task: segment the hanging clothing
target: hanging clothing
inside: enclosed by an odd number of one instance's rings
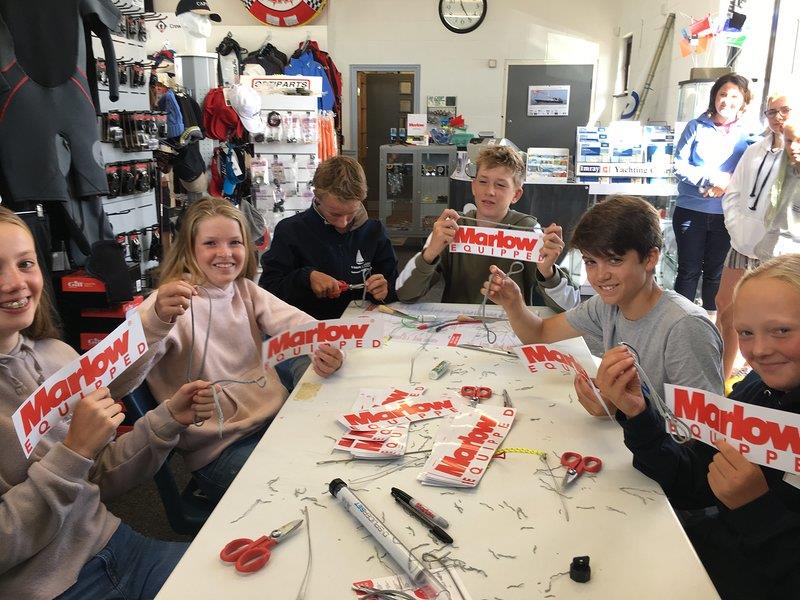
[[[239,77],[245,50],[239,44],[229,33],[220,43],[216,49],[218,56],[218,86],[232,85],[239,83]]]
[[[322,95],[319,101],[319,109],[328,111],[332,110],[334,106],[334,97],[332,87],[325,71],[321,65],[314,60],[311,52],[305,52],[297,58],[292,58],[289,64],[283,72],[287,75],[296,75],[317,76],[322,78]]]
[[[331,157],[338,155],[338,149],[337,138],[334,126],[334,119],[332,113],[324,113],[318,116],[318,154],[321,162]]]
[[[262,68],[265,75],[278,75],[283,74],[285,69],[289,63],[287,56],[270,43],[267,43],[258,50],[247,55],[243,62],[244,66],[251,65],[256,65]]]
[[[118,77],[115,54],[110,32],[117,24],[121,15],[109,0],[39,0],[35,3],[16,0],[0,0],[0,193],[10,201],[69,201],[72,197],[107,195],[108,189],[104,165],[96,149],[99,142],[96,118],[96,81],[86,77],[87,60],[94,64],[90,43],[86,45],[85,38],[94,32],[103,44],[109,75],[109,96],[112,101],[118,99]]]
[[[160,99],[157,106],[159,110],[166,112],[167,118],[167,137],[172,138],[179,137],[185,128],[183,120],[183,116],[175,94],[172,90],[167,90],[165,94]]]
[[[294,55],[298,56],[306,51],[310,51],[315,61],[319,63],[323,68],[327,75],[333,91],[334,99],[334,109],[335,128],[339,135],[338,141],[340,146],[343,142],[341,135],[342,91],[342,76],[330,55],[326,52],[320,49],[316,41],[310,39],[306,44],[302,42]]]

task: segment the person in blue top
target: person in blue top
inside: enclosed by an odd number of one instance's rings
[[[687,124],[676,147],[674,164],[678,185],[678,195],[672,221],[678,252],[678,267],[674,290],[694,302],[699,280],[702,275],[702,306],[709,311],[716,311],[715,297],[719,287],[724,260],[730,248],[730,237],[725,226],[721,200],[735,168],[747,146],[746,138],[738,120],[751,98],[747,79],[737,74],[728,74],[719,78],[711,88],[708,110]]]

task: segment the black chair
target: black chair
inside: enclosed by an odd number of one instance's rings
[[[214,504],[200,492],[193,477],[186,488],[181,492],[170,467],[170,462],[173,457],[174,451],[166,460],[154,477],[165,511],[170,526],[177,534],[193,535],[198,532],[214,508]],[[122,399],[127,408],[127,417],[133,422],[158,405],[145,382],[132,392]]]

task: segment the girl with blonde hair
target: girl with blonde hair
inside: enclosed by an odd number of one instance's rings
[[[184,214],[179,231],[163,262],[158,290],[138,308],[152,349],[114,384],[126,393],[145,380],[157,401],[169,397],[182,380],[200,376],[217,383],[218,418],[183,432],[178,448],[202,491],[214,502],[220,498],[241,468],[288,396],[274,369],[263,365],[261,353],[263,335],[271,336],[290,328],[314,321],[312,317],[257,286],[252,280],[256,267],[254,248],[242,213],[224,199],[207,197],[193,203]],[[343,358],[341,351],[324,344],[313,353],[311,364],[317,374],[325,378],[340,368]]]

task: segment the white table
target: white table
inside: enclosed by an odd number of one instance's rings
[[[590,417],[573,397],[569,376],[547,384],[536,384],[518,361],[480,352],[429,346],[416,357],[414,379],[429,387],[426,396],[468,384],[488,385],[496,392],[490,403],[502,404],[501,391],[506,387],[518,412],[504,446],[545,449],[559,485],[564,473],[558,456],[569,449],[603,458],[603,469],[597,476],[585,475],[566,492],[567,522],[560,497],[546,488],[554,483],[538,456],[515,454],[493,462],[476,489],[466,490],[422,486],[415,479],[425,458],[414,461],[418,465],[367,483],[353,483],[354,491],[417,556],[441,545],[395,503],[388,491],[394,485],[416,496],[450,521],[449,532],[455,540],[451,555],[484,572],[468,571],[459,573],[472,598],[528,599],[533,598],[718,598],[714,588],[658,485],[634,470],[617,423]],[[158,598],[266,598],[295,600],[307,565],[307,540],[304,528],[276,547],[270,563],[259,572],[244,577],[219,560],[220,549],[233,538],[258,536],[298,517],[304,507],[309,507],[313,559],[308,600],[352,599],[351,582],[393,574],[376,557],[376,543],[328,492],[328,483],[337,476],[349,481],[387,469],[398,462],[362,461],[318,466],[316,461],[349,456],[332,450],[334,440],[344,432],[334,419],[349,409],[362,387],[409,387],[410,362],[421,346],[391,339],[381,349],[349,352],[344,369],[326,381],[309,371],[300,383],[325,382],[313,400],[298,400],[296,389],[163,588]],[[592,578],[587,584],[574,583],[566,574],[573,556],[590,555]],[[413,426],[408,451],[418,449],[443,420],[437,419]],[[429,369],[444,358],[468,375],[447,375],[435,382],[427,379]],[[400,571],[388,556],[383,561]]]

